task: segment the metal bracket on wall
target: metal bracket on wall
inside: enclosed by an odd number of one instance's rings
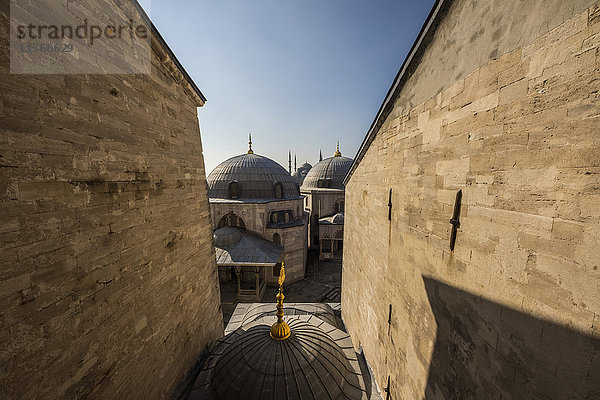
[[[385,389],[384,390],[386,393],[386,400],[390,400],[391,399],[390,388],[390,376],[388,376],[387,385]]]
[[[454,210],[452,219],[450,219],[450,223],[453,225],[452,228],[450,240],[450,250],[453,251],[455,246],[457,231],[460,226],[460,216],[461,206],[462,194],[462,190],[459,190],[456,195],[454,206]]]
[[[391,333],[391,329],[392,315],[392,306],[390,303],[389,308],[388,325],[388,335],[392,334]]]
[[[389,193],[388,208],[388,220],[391,221],[392,211],[392,189],[389,189]]]

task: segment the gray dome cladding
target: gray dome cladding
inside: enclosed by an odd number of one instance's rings
[[[331,188],[338,189],[344,189],[343,180],[348,172],[353,162],[353,159],[341,156],[336,157],[330,157],[314,165],[307,174],[302,185],[303,188],[319,188],[318,181],[322,180],[331,179]]]
[[[209,198],[229,198],[229,183],[236,181],[240,186],[240,199],[275,199],[275,182],[281,182],[283,189],[283,199],[299,198],[298,188],[296,183],[288,172],[278,163],[266,157],[255,154],[244,154],[228,159],[217,166],[207,177]]]
[[[269,335],[270,326],[266,325],[255,326],[244,332],[237,331],[229,340],[231,344],[223,350],[213,369],[212,388],[219,399],[361,399],[363,393],[357,377],[343,351],[333,340],[314,326],[294,319],[289,319],[292,337],[281,341],[273,340]]]

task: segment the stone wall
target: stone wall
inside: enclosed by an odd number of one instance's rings
[[[0,291],[0,397],[7,399],[117,399],[161,399],[169,396],[204,350],[223,334],[222,317],[197,110],[200,102],[164,50],[154,45],[152,75],[8,75],[8,14],[7,3],[0,9],[3,34],[0,38],[3,62],[0,80]]]
[[[335,204],[344,201],[345,195],[344,190],[334,189],[308,189],[300,192],[307,197],[305,209],[309,212],[310,216],[308,230],[308,242],[310,248],[318,251],[319,247],[319,243],[315,239],[319,238],[319,219],[325,217],[330,216],[335,214]]]
[[[600,101],[600,4],[573,2],[568,10],[556,1],[526,1],[526,9],[535,10],[538,22],[526,36],[520,23],[523,1],[493,2],[454,1],[438,24],[431,41],[413,70],[381,127],[347,184],[342,293],[342,315],[356,347],[363,349],[382,391],[390,381],[391,399],[576,399],[593,398],[600,393],[600,251]],[[450,224],[457,190],[464,194],[455,251],[450,252]],[[435,76],[448,76],[441,88],[415,104],[414,99],[428,85],[441,85]],[[488,42],[477,39],[493,31],[501,51],[489,52]],[[388,221],[388,195],[392,188],[392,219]],[[479,63],[467,73],[458,73],[474,59]],[[495,29],[501,19],[510,29]]]

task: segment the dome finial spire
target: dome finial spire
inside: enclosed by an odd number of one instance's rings
[[[249,132],[249,143],[248,141],[249,148],[247,152],[247,154],[254,154],[253,150],[252,149],[252,144],[251,135]]]
[[[342,155],[340,151],[339,150],[339,141],[338,139],[337,144],[336,151],[334,155],[334,157],[341,157]]]
[[[279,287],[279,291],[276,297],[277,301],[277,322],[273,324],[270,331],[270,335],[272,339],[278,340],[282,340],[287,339],[291,335],[291,331],[287,323],[283,319],[284,312],[283,309],[283,301],[285,297],[282,291],[282,286],[285,280],[285,269],[284,262],[282,262],[280,273],[278,280]]]

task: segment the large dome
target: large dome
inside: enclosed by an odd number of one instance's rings
[[[209,198],[240,199],[287,199],[299,197],[299,189],[297,184],[288,172],[278,163],[266,157],[255,154],[243,154],[228,159],[217,166],[207,177]]]
[[[323,188],[344,189],[343,181],[353,162],[353,159],[341,156],[342,155],[336,155],[336,156],[325,159],[314,165],[303,180],[302,188],[312,189],[313,188]]]
[[[204,366],[194,385],[190,398],[215,399],[273,400],[278,399],[366,399],[366,394],[360,370],[349,336],[315,317],[306,315],[290,317],[287,321],[293,334],[285,340],[275,340],[270,337],[270,324],[274,321],[274,317],[266,317],[237,329],[218,344]],[[333,337],[324,332],[335,332]]]

